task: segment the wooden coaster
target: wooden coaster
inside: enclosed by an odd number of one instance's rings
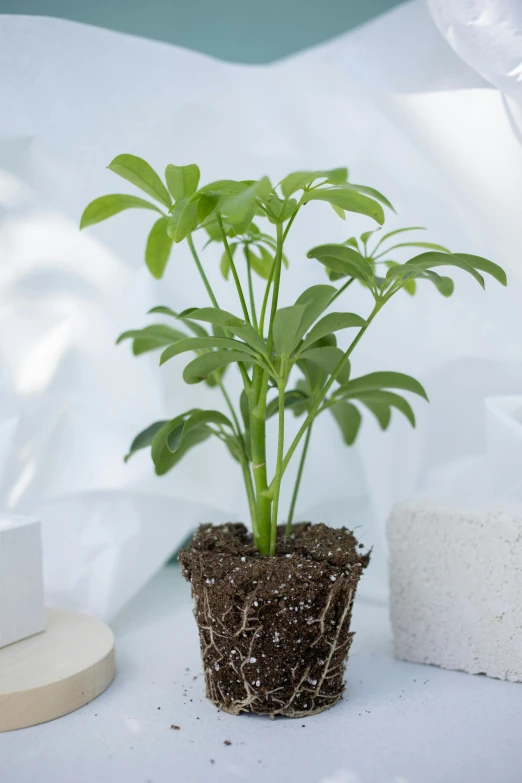
[[[73,612],[47,609],[47,629],[42,633],[0,649],[0,732],[27,727],[60,717],[78,709],[97,697],[110,685],[115,675],[114,638],[111,630],[99,620],[93,617]]]

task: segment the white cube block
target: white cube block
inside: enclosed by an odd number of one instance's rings
[[[18,516],[0,515],[0,648],[45,630],[45,618],[40,521]]]
[[[422,499],[397,503],[388,522],[390,586],[390,606],[395,653],[399,658],[514,681],[522,681],[522,509],[480,510]]]

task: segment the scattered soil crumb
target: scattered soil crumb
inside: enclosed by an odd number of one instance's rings
[[[180,730],[180,726],[172,724],[170,727],[171,730]]]
[[[233,745],[231,744],[233,743],[229,740],[225,740],[224,743],[224,745],[229,746]]]

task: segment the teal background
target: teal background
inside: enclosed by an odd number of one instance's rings
[[[179,45],[230,61],[248,63],[266,63],[306,48],[343,33],[400,4],[400,0],[261,0],[153,0],[0,0],[0,13],[41,15],[69,19]]]

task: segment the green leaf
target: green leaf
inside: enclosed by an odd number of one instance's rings
[[[315,178],[315,172],[299,171],[301,172],[295,172],[288,175],[279,183],[282,193],[285,198],[289,198],[293,193],[305,187],[313,182]]]
[[[207,439],[212,435],[211,429],[206,426],[201,426],[190,430],[187,434],[182,443],[175,453],[170,452],[167,444],[167,440],[172,430],[182,421],[198,409],[193,409],[170,421],[157,431],[153,438],[151,446],[151,453],[157,475],[163,475],[176,465],[190,449]]]
[[[269,179],[265,177],[253,183],[240,192],[223,199],[220,205],[220,210],[222,214],[226,216],[232,225],[242,224],[242,228],[246,229],[253,219],[256,211],[256,199],[259,198],[264,201],[269,197],[272,187]]]
[[[274,258],[263,245],[259,244],[255,246],[259,253],[259,256],[254,252],[251,246],[248,246],[248,259],[252,270],[263,279],[268,280],[273,262]],[[245,255],[246,257],[247,249],[245,245]]]
[[[198,226],[198,202],[189,200],[189,198],[184,198],[176,203],[169,222],[168,233],[174,242],[179,243],[189,235]]]
[[[423,249],[428,249],[448,254],[451,252],[445,247],[434,243],[426,242],[403,242],[386,248],[386,253],[393,251],[391,250],[407,247],[411,247]]]
[[[169,191],[176,202],[180,200],[193,195],[197,190],[200,177],[200,172],[199,167],[195,164],[190,164],[183,166],[177,166],[170,164],[166,166],[165,177]]]
[[[345,276],[350,276],[360,280],[372,287],[374,280],[373,270],[371,265],[358,251],[351,247],[344,245],[328,244],[316,247],[310,250],[307,254],[308,258],[316,259],[330,270],[335,273]]]
[[[131,195],[121,194],[112,194],[97,198],[88,204],[82,215],[80,223],[80,230],[109,218],[127,209],[134,208],[139,208],[153,210],[161,214],[161,210],[153,204],[143,199]]]
[[[346,218],[345,211],[339,207],[335,204],[331,203],[330,205],[333,210],[341,219],[346,220]]]
[[[220,269],[221,273],[225,280],[228,280],[229,275],[230,271],[230,258],[228,253],[225,249],[221,257],[220,265]],[[237,246],[238,243],[231,243],[229,247],[232,257],[234,257]]]
[[[362,418],[358,408],[349,402],[340,401],[328,407],[340,428],[345,444],[351,446],[355,441],[361,425]]]
[[[203,425],[207,425],[212,423],[228,427],[233,430],[233,426],[229,419],[219,411],[213,410],[197,410],[181,421],[169,432],[166,439],[167,447],[171,453],[176,453],[181,446],[184,439],[190,431]]]
[[[348,328],[365,326],[366,322],[362,317],[352,313],[345,313],[336,312],[328,314],[315,324],[306,337],[300,350],[303,351],[318,340],[334,332]]]
[[[126,339],[133,339],[133,352],[136,356],[146,352],[161,348],[177,341],[186,339],[186,335],[182,332],[176,330],[164,324],[153,324],[142,329],[126,331],[119,336],[116,342],[117,345]]]
[[[172,246],[172,240],[166,231],[170,220],[166,217],[161,217],[154,225],[149,234],[146,247],[145,255],[146,265],[153,276],[158,280],[162,277],[169,258]]]
[[[385,205],[388,208],[394,212],[396,211],[388,199],[381,193],[377,190],[371,187],[346,182],[342,186],[345,190],[349,190],[366,195]]]
[[[413,427],[415,427],[415,416],[410,404],[401,396],[388,391],[377,391],[373,392],[361,393],[356,397],[364,404],[371,402],[377,404],[381,404],[396,408],[398,410],[405,416]]]
[[[311,348],[300,354],[300,360],[307,360],[317,364],[322,369],[330,375],[335,371],[338,365],[345,355],[344,351],[337,347],[331,346],[322,346],[324,347]],[[350,371],[350,364],[348,360],[337,377],[337,381],[341,384],[347,383]]]
[[[255,354],[248,346],[241,342],[230,338],[210,336],[208,337],[194,337],[182,339],[166,348],[161,355],[160,360],[160,366],[175,356],[188,351],[197,351],[202,349],[206,349],[210,350],[216,348],[220,350],[232,349],[245,351],[255,358]]]
[[[410,265],[419,269],[425,270],[440,266],[453,266],[461,269],[472,275],[483,288],[485,288],[484,278],[477,272],[475,268],[466,261],[453,254],[433,252],[428,251],[413,258],[406,262],[406,266]],[[388,274],[393,271],[389,270]]]
[[[219,192],[222,196],[236,194],[248,189],[248,185],[244,182],[232,180],[219,180],[210,183],[201,188],[200,187],[200,193]]]
[[[124,461],[127,462],[133,454],[139,450],[146,448],[150,446],[155,435],[168,421],[159,421],[150,425],[135,437],[131,445],[128,453],[124,456]]]
[[[326,201],[350,212],[362,214],[372,218],[381,225],[384,223],[384,213],[381,205],[375,200],[364,195],[354,190],[348,189],[344,186],[334,186],[332,187],[309,191],[305,193],[305,203],[314,200]]]
[[[159,176],[149,164],[141,158],[130,154],[122,154],[113,159],[107,168],[138,187],[152,197],[158,200],[168,208],[171,207],[172,201],[166,188]]]
[[[188,384],[193,384],[198,383],[204,380],[214,371],[234,362],[239,362],[243,361],[252,362],[252,355],[244,351],[216,351],[214,352],[206,353],[191,361],[185,368],[183,375],[184,380]]]
[[[197,336],[202,337],[208,336],[208,332],[203,327],[196,323],[193,323],[189,318],[177,313],[168,307],[162,306],[157,306],[148,311],[148,314],[159,313],[168,315],[184,322],[187,327]],[[194,311],[197,308],[193,308]]]
[[[348,175],[348,169],[343,167],[320,171],[301,171],[292,173],[283,179],[279,184],[284,197],[289,198],[293,193],[306,187],[312,184],[315,180],[324,178],[329,184],[336,185],[346,182]]]
[[[393,236],[406,232],[420,230],[425,231],[425,227],[416,226],[412,227],[406,227],[393,230],[382,235],[379,240],[373,252],[375,253],[378,248],[388,239]]]
[[[226,311],[216,308],[208,307],[206,308],[191,309],[190,314],[190,318],[196,320],[206,321],[229,331],[236,335],[256,351],[262,354],[266,354],[266,346],[264,341],[252,326],[243,320]]]
[[[220,200],[220,193],[216,192],[209,192],[201,195],[198,204],[198,218],[199,222],[203,222],[214,211]]]
[[[306,407],[309,396],[305,393],[297,389],[285,391],[284,398],[284,407],[295,410],[299,408],[302,413]],[[277,414],[279,409],[279,403],[278,396],[268,403],[266,410],[266,420]]]
[[[369,395],[365,399],[361,399],[361,401],[373,414],[376,418],[382,430],[386,430],[390,423],[391,419],[391,410],[390,406],[382,402],[373,400]]]
[[[300,325],[306,309],[305,305],[293,305],[295,306],[278,309],[276,312],[273,325],[273,331],[274,345],[278,354],[282,356],[289,356],[301,339],[300,330]]]
[[[295,306],[304,306],[305,308],[297,334],[299,341],[307,331],[328,306],[336,291],[335,287],[321,284],[309,287],[296,299]]]
[[[488,259],[479,256],[462,253],[455,253],[454,256],[460,259],[475,269],[486,273],[490,275],[500,283],[505,286],[507,285],[507,277],[503,268]]]
[[[342,386],[339,392],[343,392],[344,397],[346,392],[354,396],[359,393],[368,392],[385,389],[398,389],[411,392],[422,397],[428,402],[428,396],[422,384],[414,378],[406,374],[390,371],[378,371],[350,380],[348,384]]]

